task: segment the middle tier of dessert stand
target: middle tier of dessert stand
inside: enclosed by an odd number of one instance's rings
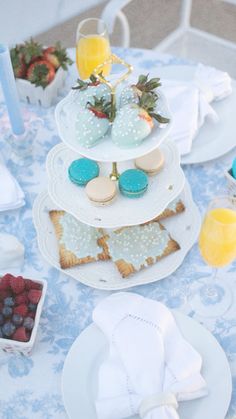
[[[168,137],[171,127],[171,118],[167,102],[163,94],[158,89],[158,106],[162,115],[170,119],[169,123],[163,124],[155,124],[153,131],[138,147],[124,149],[117,147],[112,141],[109,133],[95,146],[91,148],[82,147],[76,140],[74,121],[78,112],[78,90],[73,90],[57,105],[55,113],[58,131],[62,141],[49,152],[46,163],[46,167],[48,178],[48,190],[40,194],[34,202],[33,213],[40,251],[46,260],[57,269],[61,269],[58,252],[58,244],[53,227],[49,217],[49,212],[53,210],[63,210],[73,216],[81,223],[104,230],[104,234],[111,229],[115,229],[127,226],[141,225],[154,219],[168,207],[174,206],[173,202],[182,201],[185,207],[185,211],[173,217],[160,221],[179,245],[180,249],[150,266],[123,279],[112,261],[99,261],[76,266],[62,271],[82,283],[95,288],[109,290],[116,290],[153,282],[165,278],[176,270],[181,264],[198,237],[201,221],[200,214],[192,198],[190,187],[186,181],[180,165],[180,159],[176,145]],[[101,176],[110,177],[112,165],[116,162],[119,174],[128,169],[135,168],[134,161],[137,157],[143,156],[158,148],[162,153],[165,161],[163,170],[154,176],[149,176],[149,184],[147,192],[141,197],[137,199],[130,199],[120,193],[117,186],[117,197],[111,205],[105,206],[94,206],[86,196],[85,189],[71,182],[68,177],[68,169],[72,161],[84,157],[94,160],[99,164]]]

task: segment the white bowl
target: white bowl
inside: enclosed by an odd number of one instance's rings
[[[20,353],[24,355],[30,355],[34,345],[40,318],[45,297],[47,288],[47,282],[44,280],[33,280],[33,281],[42,285],[42,295],[39,302],[37,306],[36,315],[34,321],[35,321],[33,329],[31,335],[30,340],[27,342],[22,342],[14,340],[2,338],[0,338],[0,349],[1,349],[6,352],[11,353]]]
[[[28,103],[35,104],[45,107],[51,106],[55,101],[58,96],[60,91],[64,85],[65,80],[67,72],[61,68],[59,68],[56,73],[55,77],[51,83],[45,88],[40,86],[36,86],[28,80],[16,78],[16,82],[17,88],[20,99]]]

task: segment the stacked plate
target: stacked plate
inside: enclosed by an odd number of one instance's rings
[[[200,214],[192,199],[190,188],[186,183],[183,171],[180,166],[180,160],[177,148],[168,138],[171,127],[171,122],[163,127],[156,126],[148,138],[138,147],[131,149],[121,149],[113,144],[109,134],[95,147],[88,149],[83,147],[76,142],[75,127],[72,121],[78,108],[74,99],[75,92],[70,92],[57,106],[55,114],[58,130],[62,140],[62,144],[57,145],[49,152],[46,164],[48,179],[48,191],[41,194],[35,201],[33,213],[38,236],[39,249],[50,264],[60,269],[57,243],[48,214],[51,209],[61,209],[71,214],[81,222],[91,226],[109,229],[115,229],[125,226],[137,225],[150,221],[164,211],[169,204],[179,196],[185,205],[186,209],[182,214],[163,221],[163,225],[167,228],[172,237],[180,244],[181,249],[148,268],[123,281],[112,262],[96,262],[96,270],[93,263],[64,270],[64,272],[76,279],[92,287],[109,290],[122,289],[159,280],[169,275],[179,267],[185,256],[196,240],[200,226]],[[164,167],[158,175],[150,177],[148,190],[140,199],[129,199],[119,194],[117,198],[111,206],[94,207],[87,198],[84,188],[78,187],[69,180],[67,172],[71,162],[83,156],[99,162],[101,176],[110,176],[112,162],[117,161],[119,173],[134,167],[134,159],[148,153],[158,147],[162,151],[165,161]],[[170,117],[168,106],[162,93],[159,105],[163,115]]]

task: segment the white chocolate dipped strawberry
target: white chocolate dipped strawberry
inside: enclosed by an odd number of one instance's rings
[[[78,79],[77,82],[77,86],[72,87],[72,90],[76,91],[76,95],[75,97],[76,103],[80,106],[84,108],[87,104],[88,102],[93,103],[94,103],[94,96],[98,99],[104,98],[107,102],[111,100],[111,92],[108,86],[96,79],[95,75],[91,75],[89,80],[85,81]]]
[[[151,132],[154,126],[154,118],[160,123],[168,123],[170,119],[162,117],[160,114],[155,113],[156,102],[158,98],[156,94],[143,92],[137,103],[130,103],[125,105],[118,111],[112,127],[112,141],[121,148],[130,148],[139,146],[142,142]]]
[[[110,122],[111,102],[107,102],[104,98],[100,98],[94,97],[93,103],[88,102],[86,108],[80,108],[76,120],[76,137],[81,146],[88,148],[92,147],[104,137],[108,130],[110,126]]]
[[[140,98],[143,92],[156,94],[155,93],[155,91],[157,87],[161,86],[160,79],[161,78],[153,78],[149,80],[148,79],[148,75],[140,75],[136,84],[133,84],[124,88],[122,91],[120,95],[119,103],[119,107],[123,107],[125,105],[130,103],[134,103],[138,104]]]

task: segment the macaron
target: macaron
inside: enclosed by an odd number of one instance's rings
[[[111,204],[115,197],[117,193],[116,183],[109,178],[100,176],[96,178],[90,181],[86,186],[86,193],[90,201],[94,204],[99,206],[103,206]]]
[[[79,186],[84,186],[90,181],[95,178],[99,175],[99,167],[97,163],[97,162],[91,160],[86,158],[82,158],[77,160],[76,160],[71,163],[68,169],[68,175],[70,180],[74,183]]]
[[[119,187],[121,194],[129,198],[138,198],[142,196],[146,191],[148,187],[148,178],[146,174],[141,170],[133,169],[129,169],[122,173],[119,178]]]
[[[164,156],[160,149],[156,148],[156,149],[149,153],[143,156],[136,159],[134,163],[137,168],[142,170],[151,176],[156,174],[160,172],[162,169],[164,165]]]
[[[235,158],[232,165],[232,174],[235,180],[236,178],[236,158]]]

